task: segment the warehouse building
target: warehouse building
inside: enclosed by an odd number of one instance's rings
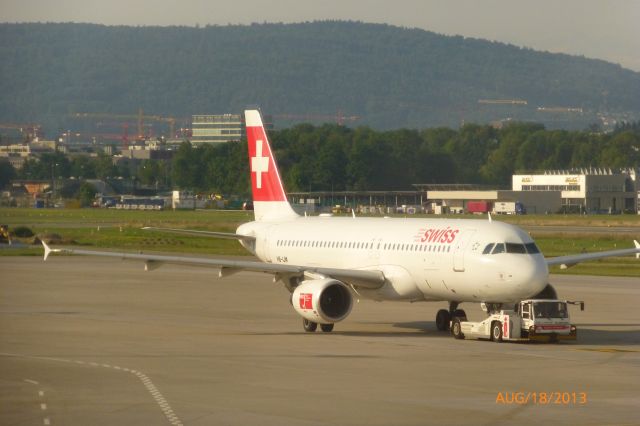
[[[594,213],[605,213],[638,212],[638,191],[637,172],[634,168],[624,169],[596,168],[581,168],[583,169],[560,170],[545,171],[539,174],[520,174],[512,176],[512,189],[524,193],[537,193],[542,194],[560,191],[563,211]]]
[[[636,213],[640,211],[639,188],[636,178],[638,172],[633,169],[588,169],[543,171],[539,173],[512,175],[512,189],[497,189],[493,186],[470,184],[414,184],[415,191],[336,191],[294,192],[288,194],[290,202],[301,212],[313,213],[328,212],[349,212],[353,209],[360,213],[377,214],[400,213],[404,214],[423,213],[446,214],[478,213],[521,214],[587,213],[596,214]]]
[[[561,191],[530,192],[500,189],[494,189],[485,186],[458,184],[421,184],[416,186],[426,193],[427,203],[425,207],[426,211],[438,214],[455,213],[485,213],[489,212],[509,214],[514,214],[524,212],[531,214],[540,214],[555,213],[561,210]]]
[[[516,202],[521,204],[526,212],[532,214],[559,213],[557,212],[599,214],[634,213],[639,212],[639,189],[637,178],[637,171],[633,169],[622,169],[585,168],[568,170],[550,170],[537,173],[512,175],[512,189],[496,189],[475,185],[461,185],[457,184],[447,185],[413,185],[426,193],[426,210],[438,213],[466,213],[474,210],[477,202],[486,202],[486,211],[515,213]],[[501,209],[505,204],[515,207],[510,209]]]

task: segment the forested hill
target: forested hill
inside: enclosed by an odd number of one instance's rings
[[[355,125],[368,125],[377,128],[421,128],[437,125],[457,126],[461,122],[484,122],[501,118],[557,120],[560,128],[575,119],[591,120],[597,112],[637,114],[640,109],[640,74],[607,62],[566,55],[545,53],[484,40],[444,36],[427,31],[376,24],[328,21],[296,24],[259,24],[247,26],[167,27],[111,27],[88,24],[0,24],[0,122],[37,122],[66,129],[69,112],[135,113],[140,107],[147,113],[186,118],[192,114],[238,113],[248,105],[259,105],[267,114],[334,114],[338,111],[362,117]],[[582,107],[582,111],[552,116],[539,111],[537,107]],[[488,105],[477,102],[481,99],[526,99],[527,105]]]

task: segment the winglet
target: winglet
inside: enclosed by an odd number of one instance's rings
[[[352,208],[351,210],[352,212],[352,218],[354,219],[356,218],[355,209]]]
[[[492,222],[492,217],[490,212],[487,212],[488,216],[488,219],[491,224]]]
[[[44,240],[41,239],[41,242],[44,248],[44,261],[46,261],[51,253],[61,252],[61,250],[59,249],[52,249],[46,244]]]
[[[640,243],[636,240],[634,240],[634,242],[636,249],[640,250]],[[640,252],[636,253],[636,258],[639,259],[640,259]]]

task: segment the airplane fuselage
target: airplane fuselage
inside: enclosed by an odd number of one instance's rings
[[[543,289],[548,282],[548,267],[543,257],[527,233],[513,225],[485,220],[461,219],[422,219],[319,217],[299,217],[291,220],[268,222],[252,222],[239,226],[237,233],[256,237],[255,246],[247,247],[261,260],[269,263],[383,271],[386,280],[384,286],[376,290],[358,288],[357,293],[362,297],[378,300],[418,301],[497,302],[513,302],[533,296]]]

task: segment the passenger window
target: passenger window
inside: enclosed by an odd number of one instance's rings
[[[484,249],[482,253],[483,254],[489,254],[493,248],[494,247],[494,243],[489,243]]]
[[[496,254],[503,253],[505,252],[505,248],[504,243],[497,243],[494,248],[492,252],[492,254]]]

